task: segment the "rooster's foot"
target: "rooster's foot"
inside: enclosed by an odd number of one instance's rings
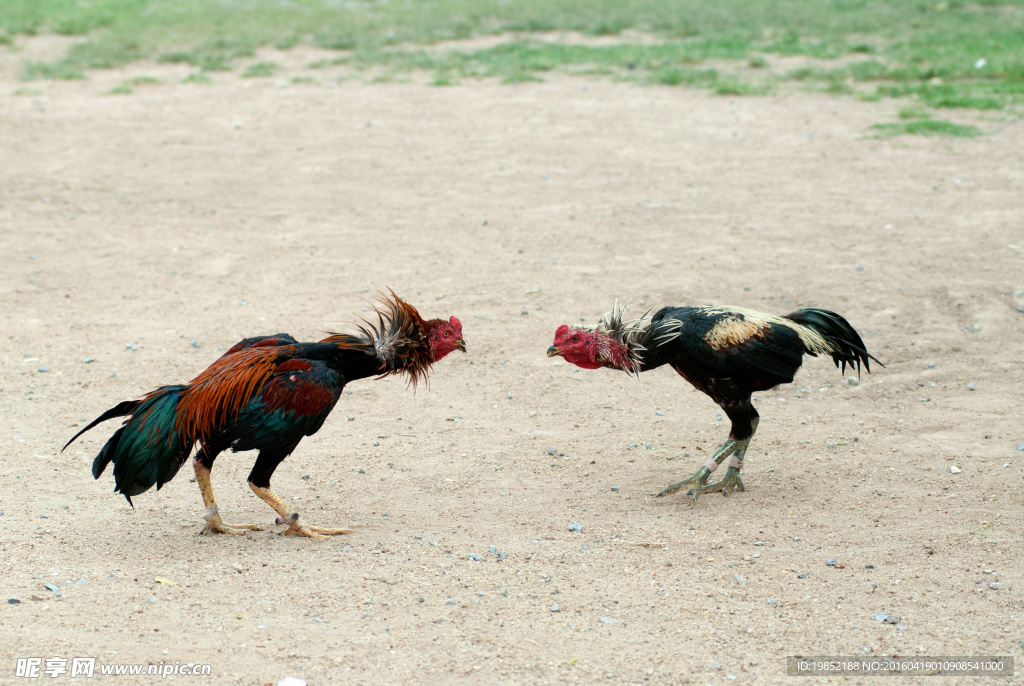
[[[215,506],[208,509],[204,517],[207,521],[207,525],[201,533],[203,534],[220,533],[224,533],[238,535],[243,535],[250,531],[261,531],[261,527],[246,524],[240,525],[224,523]]]
[[[282,535],[295,535],[304,537],[325,539],[335,535],[342,535],[352,533],[352,530],[341,528],[330,528],[318,527],[306,524],[300,520],[298,513],[293,512],[286,518],[277,518],[276,525],[286,524],[290,527],[279,534]]]
[[[707,480],[712,471],[705,466],[702,466],[688,478],[682,481],[670,485],[657,494],[657,497],[662,497],[676,492],[687,487],[691,487],[688,493],[692,493],[696,504],[699,494],[703,491]]]
[[[715,483],[704,486],[701,490],[702,493],[722,492],[723,496],[728,496],[730,492],[737,489],[742,492],[746,490],[740,477],[740,470],[733,466],[729,466],[723,479]]]

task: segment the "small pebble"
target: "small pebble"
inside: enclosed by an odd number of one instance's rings
[[[721,668],[721,664],[720,664],[716,662],[709,663],[709,668],[713,670],[717,670]]]
[[[1017,445],[1017,450],[1020,451],[1024,451],[1024,443]]]
[[[661,411],[657,411],[655,412],[656,416],[664,416],[664,413]]]
[[[954,465],[950,465],[950,472],[954,474],[962,473],[960,472],[962,471],[958,466]]]
[[[575,532],[580,532],[582,529],[582,525],[578,523],[574,523],[569,526],[569,530]]]
[[[899,622],[899,617],[894,615],[888,615],[884,620],[885,623],[894,625]]]
[[[907,625],[898,625],[897,628],[898,630],[903,631],[907,629],[908,628]]]
[[[152,604],[154,604],[157,602],[157,598],[155,596],[151,596],[148,598],[148,602]]]
[[[277,686],[307,686],[307,682],[301,679],[289,676],[284,678],[277,682]]]
[[[17,598],[9,598],[7,602],[12,605],[19,604],[22,602]]]
[[[372,444],[374,446],[378,446],[380,445],[379,441],[374,440]]]
[[[85,579],[80,579],[74,583],[76,583],[76,585],[88,585],[89,581]]]
[[[802,574],[798,574],[798,579],[803,579],[807,577],[806,573],[800,573]]]
[[[865,569],[874,569],[875,567],[875,565],[870,563],[865,565]]]
[[[303,474],[301,477],[302,480],[309,480],[310,476],[309,474]]]
[[[997,582],[990,582],[988,585],[990,589],[995,590],[997,590],[1001,588],[1001,583]]]
[[[767,604],[772,605],[776,605],[777,603],[776,599],[773,597],[771,597],[767,599]]]
[[[831,567],[835,566],[837,562],[837,558],[828,558],[826,561],[826,565]]]
[[[886,613],[878,613],[874,615],[874,619],[875,621],[880,623],[885,622],[888,616]]]
[[[757,540],[759,541],[755,541],[754,544],[756,546],[763,546],[765,545],[765,541]]]
[[[497,551],[496,546],[492,545],[490,546],[489,547],[489,551],[491,554],[495,554]]]
[[[551,606],[550,611],[553,612],[558,612],[559,610],[560,609],[558,604],[555,604]]]
[[[38,366],[38,372],[42,373],[46,373],[49,371],[48,368],[44,366],[40,366],[39,368]]]
[[[96,360],[94,360],[94,358],[85,357],[87,358],[83,358],[82,362],[85,364],[89,364]]]
[[[455,605],[455,600],[453,599],[448,599],[445,604],[451,606]]]
[[[57,591],[59,587],[55,585],[50,583],[46,583],[45,585],[44,583],[44,588],[51,591],[51,592],[55,592]]]
[[[609,624],[620,623],[617,619],[605,616],[600,616],[598,620],[602,623]]]
[[[620,488],[616,486],[611,487],[611,489],[612,492],[619,492],[620,490]]]
[[[977,388],[976,384],[972,382],[971,382],[967,384],[967,390],[970,391],[975,391]]]
[[[552,456],[556,455],[558,451],[557,447],[549,447],[547,450],[547,454]]]
[[[467,558],[474,561],[481,561],[482,559],[480,555],[475,553],[471,553],[467,555]]]

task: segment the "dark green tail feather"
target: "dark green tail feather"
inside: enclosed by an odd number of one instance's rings
[[[141,494],[156,484],[158,490],[173,478],[189,456],[193,442],[184,440],[175,429],[178,400],[185,386],[167,386],[144,400],[123,402],[106,412],[71,439],[68,445],[84,432],[105,420],[121,416],[129,417],[106,443],[95,458],[92,469],[94,478],[98,479],[110,463],[114,463],[115,491],[123,494],[131,505],[131,496]]]
[[[835,346],[831,354],[832,359],[844,375],[847,363],[860,374],[860,365],[863,364],[865,369],[870,373],[869,360],[874,360],[884,368],[886,366],[867,351],[864,342],[856,331],[845,318],[831,311],[817,308],[811,308],[795,311],[785,317],[815,331]]]

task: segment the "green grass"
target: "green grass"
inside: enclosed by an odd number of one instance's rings
[[[140,76],[124,81],[118,86],[111,90],[111,94],[131,94],[137,86],[151,84],[157,84],[161,82],[154,77]]]
[[[183,84],[197,84],[206,85],[212,83],[212,81],[206,73],[202,71],[198,71],[190,74],[181,80]]]
[[[251,65],[243,72],[242,76],[247,78],[256,77],[263,77],[272,76],[280,66],[272,62],[258,62]]]
[[[942,120],[921,119],[921,120],[906,121],[891,123],[875,124],[871,128],[878,132],[877,137],[882,138],[889,138],[902,135],[917,135],[951,137],[960,138],[976,137],[981,135],[982,131],[976,127],[967,125],[961,125]]]
[[[898,117],[903,120],[912,119],[929,119],[929,114],[924,108],[916,107],[903,107],[898,113]]]
[[[10,43],[13,37],[49,32],[84,37],[58,61],[24,65],[24,79],[81,79],[87,69],[117,67],[143,58],[188,64],[203,72],[231,70],[238,58],[253,56],[261,46],[288,50],[304,43],[345,53],[313,66],[370,72],[375,80],[405,79],[414,71],[430,71],[437,85],[458,83],[466,77],[485,76],[512,83],[538,79],[556,70],[657,84],[705,88],[728,96],[771,92],[779,83],[801,81],[800,87],[868,100],[896,97],[912,99],[929,108],[999,109],[1024,104],[1024,0],[716,0],[403,0],[352,2],[301,0],[0,0],[0,43]],[[653,34],[663,41],[657,45],[570,46],[530,40],[529,33],[570,30],[593,36],[616,36],[628,29]],[[508,32],[519,32],[522,39],[484,50],[424,50],[435,43]],[[806,57],[808,65],[785,73],[771,71],[776,57]],[[706,64],[710,60],[733,60],[737,67],[728,78]]]

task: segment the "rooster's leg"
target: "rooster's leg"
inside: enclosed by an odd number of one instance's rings
[[[739,474],[743,468],[743,462],[747,449],[759,422],[759,417],[754,407],[749,407],[750,411],[753,415],[750,419],[750,435],[738,445],[730,458],[725,476],[721,481],[709,485],[702,489],[702,492],[716,492],[720,491],[727,497],[732,490],[746,491]]]
[[[230,525],[223,522],[218,510],[213,493],[210,477],[210,465],[206,464],[207,460],[205,448],[197,453],[193,459],[195,475],[203,497],[205,508],[204,517],[208,524],[202,533],[227,533],[239,535],[245,534],[249,530],[258,531],[262,529],[254,525]]]
[[[745,490],[740,475],[746,450],[759,422],[758,414],[751,404],[749,397],[739,402],[719,402],[732,422],[729,439],[721,445],[712,457],[700,468],[684,481],[672,484],[658,494],[659,497],[673,493],[689,486],[688,494],[692,494],[696,504],[700,494],[720,491],[727,495],[733,489]],[[709,485],[706,480],[730,455],[729,465],[724,478],[720,481]]]
[[[279,516],[275,523],[279,525],[287,524],[289,528],[282,532],[281,535],[295,535],[313,538],[327,538],[334,535],[339,535],[352,533],[350,529],[338,528],[325,528],[308,525],[300,519],[299,514],[290,508],[275,494],[271,491],[269,480],[272,473],[284,456],[261,451],[249,477],[249,484],[254,493],[272,507]]]
[[[674,493],[686,487],[691,488],[688,492],[692,494],[696,503],[700,494],[707,491],[706,482],[713,471],[728,457],[737,449],[739,442],[731,438],[722,444],[713,456],[701,467],[685,480],[670,485],[656,495],[660,497]]]

